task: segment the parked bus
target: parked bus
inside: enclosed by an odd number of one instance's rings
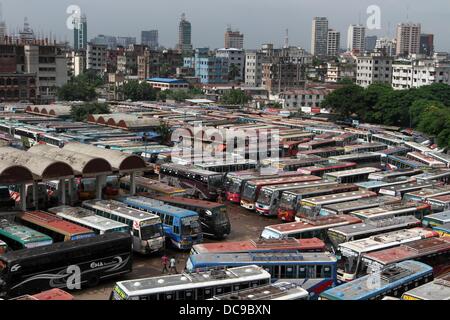
[[[386,157],[382,157],[382,166],[383,166],[390,169],[425,169],[428,167],[423,163],[418,161],[412,160],[404,156],[396,155],[387,155]]]
[[[187,193],[185,189],[173,187],[161,182],[144,177],[140,176],[135,177],[136,190],[137,193],[146,193],[167,196],[183,196]],[[120,179],[120,187],[126,190],[130,190],[130,176],[126,176]]]
[[[332,139],[326,139],[324,140],[314,140],[304,143],[298,145],[297,148],[300,150],[313,150],[321,148],[330,147],[335,147],[336,145],[336,141]]]
[[[369,180],[382,181],[392,181],[392,179],[403,177],[411,177],[422,173],[424,171],[417,169],[405,169],[403,170],[397,170],[381,171],[373,173],[371,173],[368,177]]]
[[[347,154],[356,154],[368,152],[375,152],[379,151],[384,150],[386,149],[386,145],[382,143],[365,143],[363,144],[357,144],[347,145],[344,147]]]
[[[188,272],[181,274],[154,277],[141,279],[121,281],[116,283],[110,296],[110,300],[148,300],[153,301],[160,300],[164,301],[175,300],[203,300],[212,298],[214,296],[238,291],[244,289],[268,285],[271,277],[269,273],[256,265],[247,265],[242,267],[231,268],[224,270],[211,270],[196,272]]]
[[[328,162],[330,163],[320,164],[316,164],[313,166],[301,168],[298,169],[297,172],[307,175],[313,175],[321,177],[327,173],[331,172],[342,171],[356,168],[357,164],[354,162]]]
[[[228,215],[226,205],[215,202],[178,197],[160,196],[151,196],[155,199],[163,202],[167,204],[197,212],[199,216],[203,234],[218,239],[224,239],[231,233],[231,224]]]
[[[404,141],[387,135],[381,134],[375,134],[371,136],[371,142],[374,143],[382,143],[388,146],[393,146],[395,147],[404,145]]]
[[[419,202],[424,202],[429,203],[428,200],[430,198],[445,195],[450,195],[450,186],[433,186],[433,187],[421,189],[421,190],[410,192],[404,194],[403,199],[404,201]]]
[[[359,165],[366,164],[372,164],[377,165],[377,166],[381,164],[381,154],[376,152],[364,152],[362,153],[357,153],[341,155],[337,156],[333,156],[328,159],[330,159],[334,161],[345,162],[351,162],[355,163]]]
[[[286,282],[278,282],[273,284],[265,286],[237,291],[238,292],[221,295],[219,295],[207,300],[230,301],[235,301],[239,300],[254,301],[258,300],[269,301],[292,300],[309,300],[309,292],[298,285],[292,283]]]
[[[200,169],[219,173],[223,173],[239,171],[253,169],[257,167],[257,161],[249,159],[232,159],[231,161],[219,159],[215,158],[213,161],[209,162],[208,161],[197,164],[194,166]]]
[[[345,149],[342,147],[328,147],[324,148],[314,149],[310,150],[300,151],[297,153],[297,157],[312,156],[318,156],[324,158],[325,160],[330,157],[333,156],[343,155],[345,153]]]
[[[447,168],[450,168],[450,156],[447,154],[439,152],[428,152],[427,155],[438,160],[439,161],[443,162],[445,164]]]
[[[99,281],[125,274],[132,271],[132,241],[129,234],[119,233],[112,233],[83,239],[57,243],[48,246],[12,251],[0,256],[0,297],[15,297],[26,294],[31,294],[54,288],[66,289],[69,284],[82,287],[92,287],[97,285]],[[80,276],[77,280],[73,274],[78,271]]]
[[[165,204],[164,202],[140,196],[135,196],[131,197],[125,197],[120,200],[128,206],[135,209],[158,215],[162,222],[164,233],[167,239],[172,245],[181,250],[189,250],[194,244],[201,243],[203,239],[201,224],[198,213],[190,210],[183,209]]]
[[[445,196],[432,197],[428,198],[427,202],[429,203],[434,213],[435,212],[440,212],[450,210],[450,195],[443,195]]]
[[[423,183],[430,182],[441,182],[445,184],[449,184],[450,182],[450,170],[446,169],[447,170],[431,170],[418,175],[415,175],[414,178],[419,182],[425,182]]]
[[[323,178],[338,183],[354,183],[363,181],[368,180],[368,176],[372,173],[380,171],[380,169],[368,167],[363,168],[348,170],[333,172],[326,173]]]
[[[351,184],[337,184],[333,182],[321,182],[324,183],[320,186],[284,191],[281,198],[278,210],[278,218],[286,222],[291,222],[295,221],[295,217],[301,206],[301,201],[306,198],[310,198],[316,196],[322,196],[330,194],[336,194],[344,192],[349,192],[358,191],[358,186]]]
[[[273,178],[286,177],[291,177],[303,175],[297,172],[279,172],[264,174],[261,172],[254,172],[252,173],[242,174],[234,173],[230,173],[225,176],[225,180],[224,184],[226,193],[226,199],[233,203],[240,203],[243,190],[246,183],[251,180],[261,180]]]
[[[133,249],[137,252],[144,254],[159,252],[164,248],[165,239],[162,222],[158,215],[134,209],[131,209],[122,203],[114,200],[89,200],[82,203],[83,207],[93,212],[98,216],[112,220],[116,222],[125,223],[129,228],[133,237]]]
[[[327,237],[326,231],[330,228],[346,225],[360,223],[360,219],[350,216],[344,215],[342,216],[336,216],[322,217],[311,220],[302,219],[304,221],[267,226],[264,228],[261,234],[261,239],[284,239],[292,237],[298,239],[304,239],[316,237],[325,241]]]
[[[334,248],[338,248],[340,244],[348,242],[362,239],[388,232],[416,227],[420,227],[421,223],[420,220],[412,216],[406,216],[402,217],[385,218],[374,221],[371,220],[351,225],[347,225],[328,229],[327,233],[328,237]]]
[[[376,180],[371,180],[363,182],[357,183],[355,184],[359,187],[364,190],[366,190],[378,193],[382,188],[408,183],[414,181],[410,178],[406,177],[397,177],[399,178],[394,178],[386,181]]]
[[[390,186],[386,186],[380,189],[379,194],[381,194],[398,197],[402,197],[407,193],[421,190],[421,189],[433,187],[434,185],[433,183],[413,182],[407,182],[407,183],[396,185]]]
[[[450,258],[450,238],[444,238],[432,238],[422,239],[404,244],[400,246],[372,252],[362,255],[362,262],[367,269],[366,273],[369,274],[379,270],[391,264],[407,260],[414,260],[422,262],[433,267],[435,277],[450,272],[450,266],[448,262]]]
[[[325,243],[321,240],[317,238],[304,239],[286,238],[284,239],[269,239],[247,240],[234,242],[216,243],[205,243],[194,245],[190,253],[191,255],[205,253],[230,253],[253,252],[270,252],[287,251],[310,252],[323,252],[325,249]]]
[[[304,188],[308,189],[312,187],[319,187],[325,185],[330,185],[330,183],[326,181],[322,180],[315,180],[317,181],[303,182],[285,184],[270,186],[266,186],[262,187],[259,193],[257,200],[255,204],[256,210],[259,214],[267,216],[276,216],[278,212],[279,203],[282,195],[284,191],[294,190],[298,190]]]
[[[373,192],[367,191],[351,191],[353,192],[348,192],[333,194],[328,194],[323,196],[307,198],[300,200],[300,208],[294,220],[299,221],[303,217],[308,217],[323,216],[327,215],[327,211],[322,211],[323,206],[332,204],[345,202],[367,198],[372,198],[377,196],[377,194]]]
[[[62,206],[49,208],[48,211],[65,220],[87,228],[92,230],[98,235],[109,233],[117,232],[122,233],[129,233],[130,231],[129,226],[124,223],[118,222],[104,217],[98,216],[93,211],[78,207]]]
[[[440,236],[445,237],[450,237],[450,223],[448,223],[441,225],[432,227],[433,230],[437,232]]]
[[[51,214],[41,211],[29,212],[19,213],[16,217],[19,223],[49,236],[53,239],[53,242],[60,242],[85,238],[92,237],[96,235],[92,230],[64,220],[61,218]]]
[[[395,247],[408,242],[426,238],[436,237],[439,235],[434,231],[418,227],[415,228],[399,230],[386,233],[340,244],[338,247],[338,251],[341,255],[338,271],[338,279],[344,282],[351,281],[358,277],[365,270],[361,259],[363,255],[375,251]]]
[[[415,203],[407,202],[398,204],[388,205],[378,207],[355,211],[350,214],[361,219],[364,221],[380,219],[381,218],[395,217],[406,216],[410,215],[415,217],[419,219],[423,219],[427,215],[431,213],[431,209],[430,205],[422,203]]]
[[[307,253],[283,252],[260,252],[258,253],[225,253],[199,254],[190,256],[186,263],[186,270],[191,271],[203,268],[232,267],[251,265],[257,265],[263,268],[270,273],[272,282],[280,280],[292,280],[296,283],[301,283],[303,288],[310,292],[312,298],[316,296],[329,287],[336,285],[336,258],[331,254],[327,252]]]
[[[380,300],[387,296],[399,297],[410,288],[419,286],[432,280],[433,276],[432,267],[417,261],[408,260],[388,267],[371,275],[367,275],[352,281],[327,290],[320,295],[320,300]]]
[[[434,168],[447,168],[446,164],[432,157],[428,156],[416,151],[417,152],[408,152],[407,157],[413,160],[418,161],[425,164],[427,167]]]
[[[265,168],[269,167],[273,168],[277,171],[296,171],[301,168],[306,167],[312,166],[316,164],[323,164],[328,162],[328,160],[317,156],[306,156],[308,157],[292,158],[272,158],[266,159],[261,162],[262,167]]]
[[[163,164],[160,169],[159,177],[161,182],[165,182],[172,186],[176,187],[189,189],[189,190],[192,195],[204,200],[216,200],[218,196],[223,188],[223,174],[199,169],[189,166],[170,164]]]
[[[56,288],[32,295],[26,295],[20,296],[9,300],[35,300],[40,301],[38,300],[47,301],[51,300],[58,301],[66,301],[75,300],[74,296],[63,290]]]
[[[401,198],[388,196],[377,196],[379,197],[363,198],[363,199],[337,203],[326,205],[321,208],[321,215],[332,215],[349,214],[354,211],[378,207],[388,205],[401,203]]]
[[[441,212],[428,215],[427,216],[423,218],[422,223],[424,227],[431,227],[443,225],[447,223],[450,223],[450,211],[443,211],[445,212]]]
[[[19,225],[13,222],[6,220],[0,220],[0,239],[6,244],[8,249],[17,250],[26,248],[30,248],[49,245],[53,243],[53,239],[44,234],[24,226]]]
[[[402,294],[401,300],[444,300],[450,300],[450,272],[444,276],[437,278],[432,281],[417,287],[411,289]]]

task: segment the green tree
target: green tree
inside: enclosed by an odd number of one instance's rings
[[[233,105],[244,105],[248,103],[251,99],[251,97],[249,96],[243,91],[239,89],[232,89],[227,91],[222,95],[222,99],[221,99],[224,104]]]
[[[239,66],[235,64],[231,64],[229,68],[228,75],[228,80],[231,81],[235,81],[236,79],[237,78],[241,76],[240,74],[240,70]]]
[[[71,116],[73,120],[78,121],[84,121],[86,120],[88,115],[95,114],[109,114],[110,112],[109,105],[102,103],[87,103],[85,104],[72,106],[71,109]]]
[[[166,144],[171,144],[171,138],[172,130],[168,122],[166,121],[161,121],[159,126],[157,127],[155,131],[160,135],[160,139],[161,143]]]
[[[322,108],[331,109],[340,119],[346,119],[354,114],[354,113],[359,114],[360,111],[364,109],[364,90],[362,87],[352,84],[353,85],[348,85],[338,89],[327,95],[322,104]]]
[[[133,101],[147,101],[156,100],[157,96],[156,90],[151,87],[150,85],[145,82],[138,83],[140,81],[132,80],[134,81],[129,81],[124,84],[121,89],[123,92],[125,99],[129,99]]]

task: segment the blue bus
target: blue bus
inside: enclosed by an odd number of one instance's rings
[[[273,281],[284,280],[289,279],[290,282],[301,284],[301,287],[309,291],[311,298],[318,298],[319,294],[328,288],[334,287],[337,283],[337,260],[335,256],[327,252],[301,253],[293,251],[280,251],[278,252],[257,252],[235,253],[211,253],[191,255],[186,263],[186,268],[189,272],[193,271],[211,268],[235,267],[249,265],[257,265],[263,268],[270,273]]]
[[[327,290],[320,295],[320,300],[380,300],[387,296],[400,298],[404,292],[433,280],[433,267],[420,262],[411,260],[407,260],[402,262],[390,265],[381,270],[349,282]]]
[[[174,246],[181,250],[189,250],[195,244],[201,243],[203,239],[203,235],[198,213],[196,212],[168,205],[167,206],[164,202],[140,196],[120,197],[120,201],[132,208],[155,214],[157,214],[161,219],[166,237]]]
[[[437,225],[432,227],[433,230],[439,233],[439,235],[443,237],[445,236],[450,237],[450,223],[446,223],[442,225]]]

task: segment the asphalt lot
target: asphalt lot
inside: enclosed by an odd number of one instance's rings
[[[108,299],[112,289],[116,281],[144,278],[161,275],[162,268],[160,255],[154,256],[142,256],[134,254],[133,271],[125,276],[107,282],[101,283],[97,286],[93,288],[88,288],[78,291],[71,292],[77,300],[103,300]],[[227,203],[228,213],[231,223],[231,233],[227,239],[222,241],[235,241],[251,239],[257,239],[261,233],[262,229],[268,225],[279,223],[276,218],[269,218],[260,216],[253,211],[249,211],[237,205],[233,204]],[[183,252],[172,249],[167,249],[166,254],[170,257],[175,256],[177,263],[177,271],[183,271],[189,252]],[[206,238],[204,242],[216,242],[216,240],[211,240]]]

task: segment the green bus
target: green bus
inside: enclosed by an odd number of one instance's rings
[[[22,226],[7,220],[0,220],[0,240],[4,241],[7,245],[9,249],[13,250],[17,250],[27,248],[37,247],[52,244],[53,242],[52,238],[46,235],[24,226]]]

